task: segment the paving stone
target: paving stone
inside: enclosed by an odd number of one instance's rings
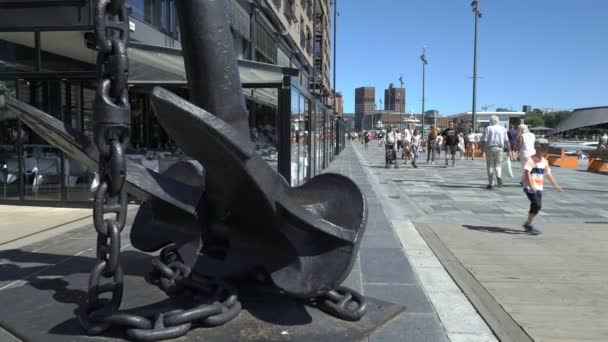
[[[435,309],[442,318],[444,327],[448,333],[468,333],[473,334],[484,333],[491,334],[489,329],[481,318],[474,314],[475,310],[470,304],[467,298],[461,293],[451,293],[429,292],[428,294]]]
[[[400,248],[401,246],[399,242],[394,234],[390,232],[378,235],[366,234],[363,239],[360,248]]]
[[[401,248],[367,248],[360,250],[361,260],[361,267],[363,275],[363,279],[364,283],[403,284],[416,284],[417,282],[412,269]]]
[[[496,342],[497,340],[495,336],[491,334],[468,334],[452,333],[448,333],[449,340],[452,342]]]
[[[448,342],[447,337],[443,331],[441,324],[434,314],[414,314],[404,313],[397,317],[382,330],[371,335],[369,339],[370,342],[394,342],[398,341],[429,342]]]
[[[362,278],[360,262],[360,258],[359,257],[356,259],[350,274],[349,275],[345,280],[342,285],[352,288],[361,293],[363,293]]]
[[[459,293],[460,293],[460,290],[449,275],[441,268],[434,268],[420,268],[416,269],[417,275],[421,282],[427,292]]]
[[[364,284],[364,293],[369,296],[390,302],[400,304],[405,306],[408,313],[433,313],[433,309],[423,290],[417,285],[411,285],[391,284],[387,285],[369,284]]]

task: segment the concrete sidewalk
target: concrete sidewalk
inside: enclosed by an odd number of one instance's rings
[[[370,296],[404,305],[407,310],[373,334],[369,341],[447,341],[458,342],[497,341],[495,334],[503,341],[608,341],[606,299],[608,274],[605,265],[608,260],[608,213],[605,208],[608,180],[604,175],[554,168],[554,173],[566,191],[562,195],[548,190],[540,220],[543,236],[522,235],[521,223],[525,218],[528,204],[515,179],[507,181],[504,188],[492,191],[485,190],[485,164],[483,160],[457,161],[456,168],[426,165],[415,168],[384,169],[383,150],[372,147],[365,151],[360,144],[349,144],[326,171],[344,174],[354,180],[366,195],[369,207],[368,227],[356,263],[346,284]],[[71,260],[94,257],[95,235],[91,225],[91,209],[32,208],[0,206],[0,213],[5,220],[0,227],[6,234],[0,248],[5,250],[0,262],[5,267],[22,267],[19,277],[0,278],[0,290],[12,289],[54,274],[60,265]],[[128,239],[128,226],[123,233],[122,248],[128,258],[136,254]],[[38,256],[43,264],[32,266],[31,255]],[[136,207],[132,206],[128,217],[130,223]],[[5,337],[0,329],[0,341]]]
[[[368,339],[375,342],[392,341],[413,341],[448,342],[446,332],[408,259],[390,222],[385,215],[381,199],[376,198],[374,187],[352,148],[348,148],[331,166],[327,171],[339,172],[353,178],[366,194],[369,206],[367,231],[352,273],[345,283],[369,296],[403,305],[407,310],[379,329]],[[63,270],[68,263],[91,261],[95,251],[95,233],[91,226],[91,209],[80,210],[48,208],[0,207],[7,213],[20,213],[4,223],[4,229],[14,233],[12,242],[6,244],[0,254],[0,266],[12,271],[0,278],[0,293],[6,293],[28,284],[39,284],[42,280],[76,272],[88,272],[88,268],[73,270]],[[128,225],[122,233],[121,249],[127,258],[136,254],[128,239],[129,229]],[[136,207],[130,206],[128,223],[132,222]],[[0,340],[8,339],[11,335],[0,330]],[[42,240],[35,232],[42,232],[52,235]],[[136,289],[126,289],[125,297],[133,296]],[[86,287],[73,284],[75,291],[82,292]],[[29,227],[27,239],[23,227]]]
[[[412,223],[411,218],[418,217],[424,212],[407,196],[403,196],[399,190],[399,186],[389,180],[399,174],[409,172],[403,166],[398,169],[384,169],[384,150],[372,147],[364,151],[359,144],[353,143],[343,154],[342,158],[348,158],[349,154],[354,152],[363,167],[366,176],[374,191],[375,195],[379,200],[385,215],[398,237],[402,253],[405,254],[415,273],[420,285],[432,304],[434,310],[442,323],[443,329],[450,341],[455,342],[465,341],[474,342],[484,342],[497,341],[489,328],[459,288],[452,280],[447,272],[417,231]],[[412,171],[420,171],[418,168]]]
[[[558,193],[549,188],[543,199],[543,210],[539,219],[539,225],[544,234],[540,236],[525,235],[521,226],[526,217],[529,204],[518,183],[519,178],[505,179],[505,187],[489,191],[482,188],[487,184],[484,159],[456,161],[456,167],[443,168],[442,161],[430,166],[423,162],[419,168],[384,169],[384,151],[372,146],[366,151],[358,144],[353,144],[369,173],[378,180],[380,192],[386,192],[388,198],[398,198],[401,204],[388,209],[389,215],[412,223],[439,260],[500,339],[504,341],[608,341],[607,315],[608,271],[605,266],[608,259],[608,208],[605,204],[608,193],[608,177],[579,170],[552,168],[554,174],[566,192]],[[522,171],[516,162],[513,169],[516,176]]]
[[[0,250],[15,248],[16,244],[24,245],[32,243],[37,240],[44,239],[65,232],[65,225],[90,218],[93,210],[88,209],[59,208],[41,207],[0,205]]]

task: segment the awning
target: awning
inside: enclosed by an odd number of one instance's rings
[[[187,82],[184,63],[181,50],[135,43],[130,43],[128,50],[130,65],[129,83],[136,84],[148,83],[149,84],[165,83],[174,84],[186,84]],[[252,86],[259,85],[282,84],[284,75],[298,76],[298,70],[277,65],[238,59],[237,63],[242,84]]]
[[[187,82],[184,63],[181,50],[158,46],[149,45],[131,41],[128,48],[129,62],[129,84],[138,85],[168,85],[187,86]],[[86,47],[85,42],[86,31],[51,31],[42,33],[42,50],[46,53],[56,56],[56,65],[50,63],[50,55],[45,56],[45,61],[43,65],[44,72],[61,72],[66,65],[78,66],[78,70],[94,77],[95,73],[96,53]],[[241,81],[245,88],[254,87],[258,89],[244,89],[244,95],[256,101],[274,106],[277,106],[277,92],[274,88],[278,87],[282,84],[284,75],[298,76],[298,70],[277,65],[256,62],[245,60],[237,60]],[[35,44],[33,32],[0,32],[0,39],[18,44],[27,49],[32,49],[32,57]],[[5,64],[16,69],[15,61],[4,61],[0,60],[0,64]],[[18,68],[33,74],[33,70],[28,70],[26,65]]]
[[[130,65],[129,84],[167,84],[187,86],[187,82],[183,58],[180,50],[162,47],[131,43],[128,50]],[[248,98],[270,106],[276,107],[278,103],[278,88],[282,85],[284,75],[298,76],[298,70],[277,65],[255,62],[247,60],[237,60],[238,67],[244,95]]]
[[[128,49],[129,63],[129,84],[166,84],[187,85],[187,81],[186,76],[183,58],[180,50],[154,47],[146,48],[139,44],[130,44]]]

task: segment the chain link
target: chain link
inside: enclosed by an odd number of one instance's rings
[[[89,334],[100,334],[114,324],[116,320],[130,320],[117,314],[122,301],[123,289],[123,273],[120,262],[121,233],[125,226],[127,210],[127,197],[124,187],[126,172],[126,162],[124,151],[128,143],[130,131],[130,110],[127,87],[128,73],[128,60],[126,50],[129,37],[128,14],[123,0],[98,0],[95,10],[95,35],[98,54],[97,61],[97,80],[98,84],[95,102],[94,123],[94,140],[100,153],[99,172],[101,183],[94,196],[93,221],[97,233],[96,256],[97,262],[91,271],[89,279],[87,304],[79,316],[80,321]],[[142,320],[131,319],[133,325],[144,327],[141,323],[134,323]],[[104,218],[109,213],[115,214],[115,218]],[[110,299],[102,297],[105,293],[111,293]],[[107,317],[103,320],[95,319],[101,316]]]
[[[360,294],[352,289],[344,286],[341,286],[336,289],[328,292],[321,296],[320,303],[322,308],[332,314],[341,319],[351,321],[357,321],[367,312],[367,304],[365,298]]]

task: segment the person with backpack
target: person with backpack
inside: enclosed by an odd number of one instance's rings
[[[382,149],[382,145],[383,145],[385,139],[385,135],[384,132],[380,131],[377,136],[378,144],[379,149]]]
[[[434,165],[436,150],[436,145],[437,131],[435,125],[431,125],[430,130],[428,134],[427,147],[427,163],[428,165],[430,160],[433,166]]]
[[[368,131],[364,131],[363,135],[364,145],[365,150],[369,149],[368,148],[368,144],[370,140],[370,133]]]

